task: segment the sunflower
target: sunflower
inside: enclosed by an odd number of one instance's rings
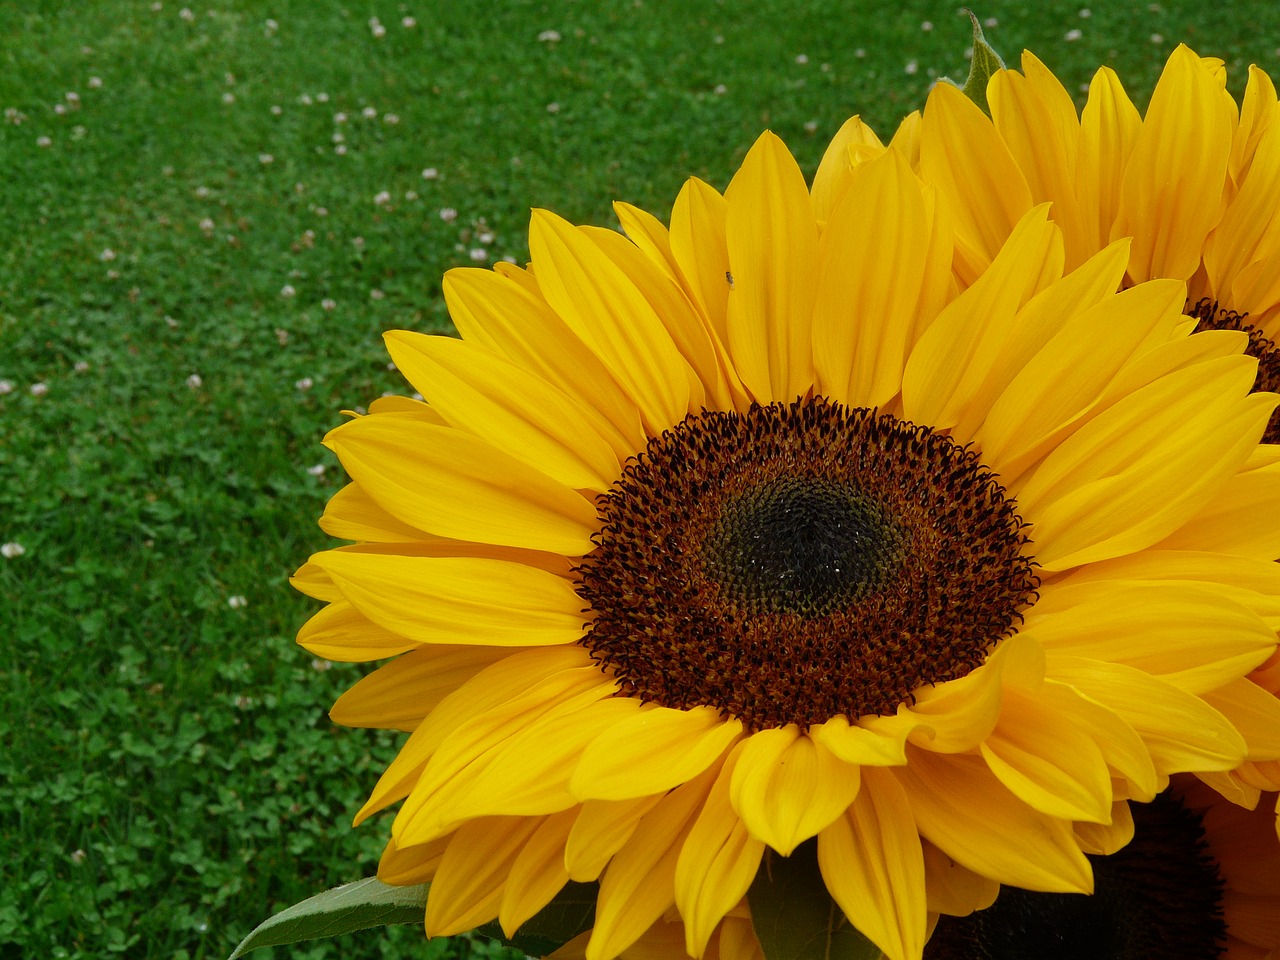
[[[626,204],[616,207],[627,236],[533,213],[530,266],[451,270],[443,288],[461,338],[388,333],[390,356],[425,401],[382,400],[326,437],[353,481],[328,504],[323,529],[357,543],[313,555],[295,583],[327,604],[301,631],[300,643],[331,660],[393,659],[342,695],[331,714],[340,723],[410,732],[356,820],[400,802],[379,876],[392,884],[431,880],[426,932],[446,936],[497,919],[509,933],[539,911],[569,881],[600,881],[588,960],[617,957],[675,908],[689,955],[702,956],[723,919],[742,901],[768,847],[784,856],[813,841],[825,886],[851,922],[893,960],[921,957],[930,909],[962,914],[991,901],[997,883],[1059,893],[1093,888],[1087,853],[1127,839],[1127,800],[1150,801],[1177,771],[1234,771],[1247,757],[1246,738],[1272,715],[1252,708],[1247,676],[1277,651],[1280,522],[1259,532],[1258,515],[1280,515],[1280,486],[1257,482],[1280,453],[1258,442],[1278,397],[1252,391],[1257,366],[1239,330],[1192,335],[1183,282],[1159,280],[1116,293],[1130,258],[1126,241],[1111,245],[1064,275],[1063,236],[1040,206],[1023,217],[980,278],[956,294],[951,217],[895,149],[854,166],[851,127],[820,167],[811,191],[788,149],[770,133],[757,140],[724,194],[695,179],[678,196],[668,225]]]
[[[1271,960],[1280,955],[1280,844],[1271,825],[1275,796],[1250,811],[1228,802],[1191,777],[1180,775],[1152,804],[1134,804],[1135,838],[1118,853],[1093,859],[1097,888],[1092,896],[1040,893],[1006,888],[991,907],[963,917],[941,917],[925,950],[925,960],[1021,960],[1025,958],[1113,958],[1117,960]]]
[[[922,121],[913,117],[903,138],[924,179],[936,185],[955,222],[957,277],[968,283],[985,269],[1021,217],[1034,206],[1047,201],[1063,233],[1067,268],[1071,270],[1119,237],[1132,237],[1126,283],[1167,277],[1188,282],[1187,313],[1199,319],[1201,329],[1243,329],[1250,337],[1249,353],[1259,359],[1257,389],[1280,389],[1280,192],[1280,107],[1272,80],[1259,67],[1251,67],[1244,97],[1239,107],[1225,88],[1226,72],[1220,59],[1202,59],[1182,44],[1169,57],[1144,116],[1140,116],[1113,70],[1098,69],[1079,116],[1064,85],[1033,54],[1024,51],[1021,71],[995,72],[988,84],[989,118],[953,86],[941,83],[931,92]],[[1268,441],[1280,441],[1279,417],[1268,430]]]

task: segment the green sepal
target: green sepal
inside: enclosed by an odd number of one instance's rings
[[[946,77],[940,78],[940,82],[945,82],[956,86],[985,112],[989,113],[986,90],[990,77],[998,71],[1006,69],[1005,63],[992,46],[986,41],[978,18],[971,10],[965,9],[971,20],[973,33],[972,54],[968,78],[963,86]]]
[[[375,878],[366,878],[319,894],[283,910],[258,926],[240,943],[228,960],[234,960],[255,949],[332,937],[367,928],[397,924],[423,924],[429,884],[394,886],[385,884]],[[542,911],[528,921],[509,939],[495,922],[476,929],[478,934],[516,948],[533,957],[546,956],[593,925],[598,885],[569,882]]]
[[[819,869],[816,841],[809,841],[797,848],[790,857],[783,857],[767,850],[747,895],[753,926],[766,960],[882,960],[882,952],[850,923],[828,892]]]
[[[375,878],[365,878],[321,893],[281,911],[259,925],[240,943],[228,960],[234,960],[257,948],[332,937],[369,927],[423,922],[429,884],[406,886],[389,886]]]

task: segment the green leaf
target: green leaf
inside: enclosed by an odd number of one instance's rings
[[[234,960],[257,948],[331,937],[365,928],[395,924],[423,923],[429,884],[399,887],[385,884],[375,878],[367,878],[323,892],[281,911],[255,928],[239,945],[228,960]]]
[[[524,952],[527,956],[542,957],[552,952],[593,926],[599,884],[569,882],[545,908],[527,922],[510,938],[505,937],[498,923],[488,924],[477,929],[477,933],[500,941]]]
[[[781,857],[768,850],[748,893],[753,926],[766,960],[882,960],[881,951],[852,926],[827,891],[818,866],[816,840],[801,845],[790,857]]]
[[[984,111],[989,113],[986,91],[989,78],[996,72],[1005,69],[1005,64],[997,52],[986,42],[977,16],[970,10],[965,10],[972,22],[973,34],[973,53],[970,65],[970,72],[962,91]]]

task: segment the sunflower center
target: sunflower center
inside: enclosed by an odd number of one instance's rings
[[[1251,392],[1280,392],[1280,347],[1253,325],[1246,322],[1247,315],[1219,308],[1218,303],[1206,297],[1185,310],[1186,314],[1198,320],[1196,332],[1207,330],[1232,330],[1245,332],[1249,338],[1245,353],[1258,360],[1258,372]],[[1280,443],[1280,409],[1272,415],[1261,441],[1268,443]]]
[[[1205,843],[1201,819],[1166,791],[1149,804],[1131,804],[1135,820],[1135,839],[1117,853],[1104,857],[1091,857],[1095,879],[1094,895],[1037,893],[1005,887],[992,907],[961,918],[943,916],[924,952],[925,960],[1214,960],[1223,956],[1226,930],[1222,915],[1223,881]]]
[[[890,715],[921,686],[962,677],[983,662],[995,642],[1014,631],[1037,586],[1023,525],[998,483],[973,452],[930,430],[867,409],[852,409],[820,399],[752,407],[746,414],[707,411],[689,417],[650,442],[598,504],[601,522],[596,549],[580,564],[578,590],[592,613],[582,642],[627,695],[671,707],[712,706],[756,729],[821,723],[835,716]]]

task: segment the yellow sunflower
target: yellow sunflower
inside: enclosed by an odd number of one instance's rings
[[[1093,859],[1097,888],[1092,896],[1038,893],[1006,887],[992,906],[963,917],[941,917],[924,951],[926,960],[1020,960],[1050,957],[1105,957],[1117,960],[1274,960],[1280,956],[1280,841],[1273,829],[1274,794],[1252,810],[1233,805],[1191,777],[1181,774],[1153,803],[1132,805],[1135,838],[1117,853]]]
[[[921,176],[938,187],[942,201],[955,219],[957,277],[967,283],[983,271],[1027,209],[1050,201],[1051,215],[1063,231],[1067,269],[1074,268],[1119,237],[1133,238],[1125,282],[1171,277],[1189,283],[1187,312],[1197,317],[1202,329],[1238,329],[1251,335],[1250,354],[1260,359],[1258,389],[1280,389],[1280,226],[1280,109],[1272,79],[1253,66],[1239,108],[1227,90],[1222,60],[1202,58],[1180,45],[1168,60],[1144,115],[1140,116],[1113,70],[1103,67],[1096,73],[1081,113],[1059,80],[1030,51],[1023,54],[1021,71],[997,71],[988,84],[989,118],[953,86],[940,83],[930,95],[922,121],[913,117],[898,145],[914,157]],[[1267,440],[1280,441],[1280,417],[1271,426]]]
[[[808,189],[797,163],[774,135],[758,140],[723,195],[695,179],[678,196],[668,226],[629,205],[616,208],[628,236],[533,214],[530,269],[452,270],[443,287],[461,339],[396,332],[386,336],[392,359],[427,402],[382,401],[327,436],[353,482],[330,501],[323,528],[358,543],[314,555],[295,582],[326,604],[298,638],[317,655],[351,661],[397,657],[348,690],[331,712],[337,722],[411,732],[357,819],[402,801],[379,875],[392,884],[431,880],[426,932],[447,935],[496,919],[513,932],[570,881],[600,881],[588,960],[618,957],[675,908],[689,954],[701,957],[724,918],[740,904],[768,846],[785,857],[814,838],[824,884],[852,923],[893,960],[921,957],[931,909],[962,914],[992,901],[996,882],[1042,891],[1090,891],[1089,851],[1118,847],[1128,835],[1127,800],[1151,800],[1176,771],[1233,771],[1247,756],[1246,739],[1272,716],[1250,699],[1248,675],[1274,655],[1280,611],[1280,522],[1280,485],[1258,482],[1280,452],[1258,442],[1278,398],[1251,391],[1257,369],[1238,330],[1193,336],[1181,281],[1153,281],[1116,294],[1129,260],[1127,242],[1112,244],[1065,275],[1062,233],[1039,207],[1024,216],[979,279],[955,294],[951,217],[895,149],[854,166],[847,130]]]

